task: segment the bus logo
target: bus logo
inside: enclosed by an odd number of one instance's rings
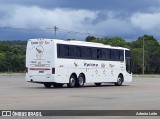
[[[92,63],[88,63],[84,62],[84,66],[89,67],[98,67],[98,64]]]
[[[37,52],[39,53],[43,53],[44,49],[43,47],[39,45],[39,46],[36,47]]]
[[[38,44],[38,42],[34,42],[32,40],[31,44],[33,44],[31,45]]]
[[[40,45],[36,47],[36,51],[38,52],[36,55],[37,58],[40,59],[41,59],[43,55],[44,49],[41,45]]]

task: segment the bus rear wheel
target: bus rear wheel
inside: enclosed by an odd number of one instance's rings
[[[73,75],[71,75],[69,81],[70,82],[66,85],[70,88],[72,88],[76,86],[76,77]]]
[[[77,80],[76,85],[78,87],[83,87],[84,83],[85,80],[84,75],[80,74]]]
[[[55,88],[59,88],[63,87],[64,84],[58,83],[53,83],[53,85]]]
[[[117,82],[114,84],[117,86],[121,86],[123,82],[123,76],[121,75],[119,75],[117,79]]]
[[[101,86],[101,83],[95,83],[96,86]]]
[[[49,88],[53,85],[51,83],[44,83],[45,88]]]

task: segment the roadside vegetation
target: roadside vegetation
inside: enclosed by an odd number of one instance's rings
[[[24,72],[25,68],[25,53],[27,41],[0,41],[0,72]]]

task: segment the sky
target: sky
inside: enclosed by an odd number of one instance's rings
[[[47,38],[70,39],[77,39],[84,40],[89,35],[94,35],[98,37],[121,37],[129,41],[132,41],[145,34],[152,35],[156,38],[160,40],[159,30],[160,32],[160,0],[0,0],[0,40],[26,40],[32,38]],[[55,25],[58,29],[55,36],[54,29]]]

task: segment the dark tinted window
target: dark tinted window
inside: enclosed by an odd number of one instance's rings
[[[80,47],[78,46],[77,46],[75,48],[76,57],[79,58],[80,58],[80,53],[81,55],[80,51]]]
[[[124,50],[120,50],[119,53],[120,51],[120,61],[124,61]]]
[[[97,48],[91,48],[91,55],[92,59],[97,59]]]
[[[132,63],[131,56],[131,52],[127,50],[125,50],[125,56],[126,60],[125,58],[126,62],[126,71],[131,74],[132,72]]]
[[[72,45],[58,44],[57,47],[57,56],[60,58],[72,58],[83,59],[104,60],[120,61],[124,61],[124,50],[112,49],[102,48],[90,47],[80,46]],[[125,50],[127,51],[125,51],[125,56],[127,57],[131,57],[131,55],[130,51]]]
[[[101,49],[102,59],[110,59],[110,50],[108,49]]]
[[[81,47],[81,58],[89,58],[90,60],[91,56],[91,48],[87,47]]]
[[[111,49],[111,60],[115,60],[116,58],[116,50]]]
[[[123,60],[123,50],[112,49],[111,52],[111,60]]]
[[[119,50],[115,50],[116,54],[116,60],[120,60],[120,51]]]
[[[101,49],[97,49],[97,59],[101,59],[102,58],[101,53]]]
[[[80,47],[76,46],[69,46],[69,57],[80,58]]]
[[[69,52],[68,51],[68,46],[66,45],[61,45],[63,44],[59,45],[58,46],[58,51],[57,49],[58,53],[58,57],[68,57]]]
[[[126,50],[125,51],[125,56],[126,58],[130,58],[131,56],[131,55],[130,51]]]
[[[97,48],[91,48],[91,55],[92,59],[101,59],[102,58],[101,55],[101,49]]]

